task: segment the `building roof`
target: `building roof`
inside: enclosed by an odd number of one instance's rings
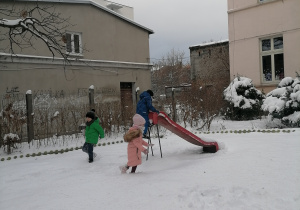
[[[225,44],[229,42],[228,39],[224,40],[216,41],[204,43],[198,45],[190,46],[189,49],[195,48],[199,48],[209,46],[218,45]]]
[[[14,1],[25,2],[47,2],[60,3],[79,4],[89,4],[105,11],[121,19],[142,29],[147,31],[149,34],[153,34],[154,32],[154,31],[137,23],[134,21],[104,6],[91,0],[37,0],[16,0]],[[10,1],[12,0],[8,0],[6,1]]]

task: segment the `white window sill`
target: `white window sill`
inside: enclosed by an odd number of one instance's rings
[[[84,55],[83,54],[73,53],[67,53],[65,54],[71,57],[84,57]]]

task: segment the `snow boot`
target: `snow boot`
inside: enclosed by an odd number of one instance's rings
[[[126,172],[129,168],[126,164],[125,166],[119,166],[119,168],[122,174],[125,174]]]

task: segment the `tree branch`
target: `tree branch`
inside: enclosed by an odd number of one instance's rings
[[[21,11],[17,11],[13,5],[12,9],[2,8],[0,9],[0,13],[8,19],[0,18],[0,27],[8,29],[6,33],[1,35],[0,42],[4,40],[4,37],[7,37],[9,41],[9,49],[10,53],[15,54],[15,48],[18,47],[21,51],[25,48],[31,47],[35,49],[36,40],[40,40],[46,45],[48,49],[51,53],[53,58],[57,54],[63,57],[66,62],[68,62],[68,56],[65,52],[65,44],[62,40],[65,34],[65,29],[71,25],[69,22],[69,18],[64,18],[60,17],[61,14],[55,12],[55,8],[53,6],[41,7],[37,4],[37,5],[28,11],[25,10]],[[11,19],[14,17],[18,17],[19,18]]]

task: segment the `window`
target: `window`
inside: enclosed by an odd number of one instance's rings
[[[82,54],[81,39],[81,33],[79,33],[67,32],[66,35],[66,51],[71,54]]]
[[[259,3],[269,2],[272,1],[277,1],[275,0],[258,0]]]
[[[281,0],[257,0],[258,4],[263,4],[277,1],[283,1]]]
[[[279,36],[274,37],[266,39],[262,39],[260,42],[261,46],[261,53],[260,51],[261,59],[262,79],[263,83],[274,82],[279,81],[284,78],[284,64],[283,43],[283,37]]]

